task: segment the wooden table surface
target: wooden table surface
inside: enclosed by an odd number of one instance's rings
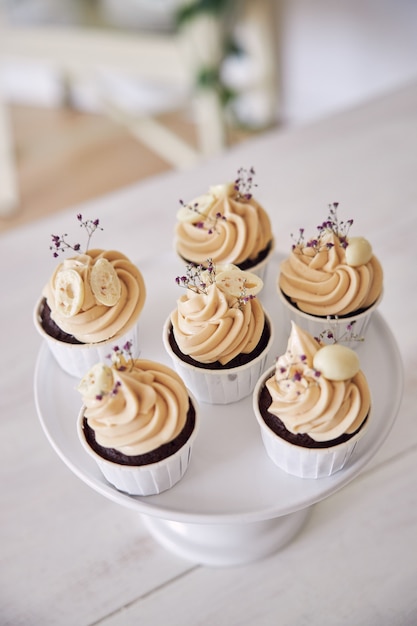
[[[0,420],[2,499],[0,518],[1,561],[0,580],[0,623],[6,625],[129,625],[283,625],[410,626],[417,623],[417,424],[416,415],[417,393],[417,280],[416,271],[417,195],[416,172],[417,121],[417,85],[413,85],[352,110],[302,128],[272,132],[241,144],[186,173],[172,171],[0,234],[1,333]],[[238,567],[207,567],[170,553],[150,536],[137,512],[105,498],[75,476],[53,450],[43,432],[35,408],[33,390],[34,367],[41,342],[32,325],[32,307],[55,264],[48,249],[51,233],[67,233],[77,213],[100,219],[106,227],[96,245],[121,248],[145,270],[156,259],[167,259],[161,270],[161,285],[151,285],[153,295],[171,278],[176,261],[172,248],[172,229],[179,198],[191,198],[215,183],[233,178],[238,167],[253,165],[258,173],[256,195],[270,213],[278,248],[269,270],[274,275],[278,272],[277,258],[291,246],[290,234],[303,225],[308,233],[326,216],[328,202],[339,201],[344,218],[354,217],[356,232],[369,238],[385,270],[385,290],[380,312],[396,337],[404,365],[404,396],[394,427],[375,457],[351,483],[314,506],[310,517],[298,536],[280,551],[254,563]],[[52,392],[45,374],[45,393]]]

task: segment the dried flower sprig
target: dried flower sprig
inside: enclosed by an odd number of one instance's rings
[[[238,175],[234,182],[234,189],[236,192],[235,200],[249,200],[253,197],[252,192],[252,188],[257,186],[253,179],[255,175],[255,171],[253,167],[248,170],[242,167],[237,172]]]
[[[110,392],[103,392],[99,394],[98,393],[95,397],[97,401],[101,401],[102,400],[104,396],[108,396],[112,397],[116,395],[117,395],[119,388],[122,384],[121,381],[116,381],[115,385],[114,386]]]
[[[53,252],[54,258],[58,257],[60,252],[64,252],[69,249],[79,253],[81,247],[79,243],[71,244],[65,239],[69,235],[66,233],[60,236],[56,235],[51,235],[52,241],[50,248]],[[84,228],[87,233],[87,242],[85,252],[87,252],[89,247],[92,235],[97,229],[102,230],[104,229],[99,226],[99,219],[91,220],[83,220],[83,216],[80,212],[77,216],[77,219],[80,223],[80,227]]]
[[[209,235],[218,232],[217,225],[219,221],[226,221],[227,219],[225,215],[218,211],[215,215],[206,215],[200,208],[199,202],[195,201],[190,203],[185,203],[181,198],[179,202],[182,207],[200,216],[201,220],[194,222],[194,226],[200,229],[205,229]]]
[[[127,340],[121,348],[117,345],[112,348],[112,352],[106,357],[112,361],[112,365],[119,371],[126,371],[127,369],[131,370],[134,364],[134,360],[132,350],[132,342]]]
[[[333,247],[333,243],[324,240],[329,232],[333,233],[339,240],[341,247],[346,248],[348,245],[348,233],[353,223],[353,218],[345,221],[339,219],[337,213],[339,203],[335,202],[329,205],[329,214],[326,220],[321,224],[317,226],[318,235],[306,241],[304,237],[304,228],[300,228],[297,239],[292,233],[291,236],[295,243],[292,245],[292,249],[302,253],[304,248],[311,248],[317,253],[325,248],[330,249]]]
[[[242,310],[242,309],[247,303],[256,298],[256,295],[251,294],[247,294],[247,291],[245,285],[244,285],[240,294],[236,298],[236,300],[237,301],[233,302],[233,306],[238,306],[236,307]]]
[[[355,332],[355,325],[357,320],[354,320],[346,325],[346,328],[342,335],[338,335],[337,330],[337,326],[334,322],[340,318],[337,316],[328,316],[327,319],[329,324],[329,328],[324,330],[316,337],[313,337],[320,343],[322,343],[324,339],[330,340],[334,343],[350,343],[354,341],[363,342],[364,338]]]
[[[207,294],[208,287],[215,282],[215,267],[211,259],[208,258],[206,267],[201,264],[196,265],[192,263],[186,265],[186,274],[182,276],[177,276],[175,280],[178,285],[194,291],[196,293],[200,293]]]
[[[216,268],[212,260],[213,259],[207,259],[207,265],[200,264],[196,265],[191,263],[186,265],[186,274],[175,278],[177,285],[189,289],[194,292],[207,295],[209,286],[216,282]],[[247,293],[247,290],[244,282],[240,293],[232,302],[231,306],[241,308],[256,297],[256,295]]]
[[[278,382],[289,388],[291,383],[296,383],[301,381],[304,379],[308,386],[321,376],[321,372],[313,368],[309,369],[309,376],[306,377],[304,371],[307,365],[307,359],[306,355],[302,354],[297,357],[292,356],[293,360],[285,365],[278,365],[280,359],[277,359],[277,371],[280,375]],[[297,390],[297,395],[301,394],[301,390]]]

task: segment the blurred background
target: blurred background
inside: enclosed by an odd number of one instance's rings
[[[174,168],[189,168],[202,159],[209,158],[234,144],[271,129],[310,123],[417,79],[417,0],[0,0],[0,231]]]

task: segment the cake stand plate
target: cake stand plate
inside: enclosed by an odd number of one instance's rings
[[[308,516],[311,506],[336,492],[355,478],[383,444],[393,425],[400,405],[403,385],[403,369],[400,355],[391,331],[380,314],[375,312],[368,328],[366,343],[358,348],[362,367],[368,379],[372,395],[372,419],[367,432],[358,444],[347,466],[332,476],[319,479],[302,479],[285,474],[270,461],[264,450],[258,425],[253,414],[251,397],[228,406],[201,404],[201,428],[196,440],[190,465],[183,479],[170,490],[155,496],[131,496],[118,491],[106,482],[93,460],[86,454],[78,440],[76,422],[81,403],[75,380],[58,367],[46,346],[41,347],[38,357],[34,382],[37,411],[46,436],[58,455],[77,476],[95,490],[115,502],[137,511],[154,537],[168,549],[192,561],[212,565],[232,565],[254,561],[274,552],[290,541],[299,531]]]

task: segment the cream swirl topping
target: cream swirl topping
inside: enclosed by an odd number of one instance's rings
[[[189,203],[189,218],[183,218],[176,224],[176,250],[186,260],[195,263],[205,263],[209,257],[216,263],[233,263],[238,265],[247,260],[253,260],[272,243],[272,235],[270,219],[263,207],[252,197],[248,199],[238,196],[232,183],[212,187],[209,193],[201,197],[201,212],[195,212],[193,217],[193,207],[199,206],[199,197]],[[186,209],[182,209],[181,214],[186,216]]]
[[[238,298],[224,291],[214,283],[207,288],[207,293],[196,292],[189,290],[178,300],[177,307],[171,315],[174,336],[180,350],[185,354],[202,363],[210,363],[218,361],[224,366],[240,353],[250,353],[257,345],[261,337],[265,322],[264,310],[257,299],[250,299],[244,304],[239,304]]]
[[[322,237],[319,250],[313,246],[295,245],[288,258],[281,263],[279,279],[279,286],[283,293],[304,312],[319,316],[336,315],[345,315],[370,306],[377,300],[382,291],[383,273],[382,268],[377,258],[372,253],[368,262],[357,265],[350,265],[346,258],[346,252],[349,248],[349,239],[347,248],[343,246],[338,236],[330,230]]]
[[[43,293],[51,310],[51,317],[61,329],[83,343],[96,343],[107,340],[127,330],[137,319],[144,305],[146,294],[144,279],[138,268],[122,253],[115,251],[106,251],[96,249],[65,260],[57,266]]]
[[[79,388],[85,408],[84,414],[89,426],[94,430],[96,441],[103,447],[116,449],[127,456],[140,455],[157,449],[162,445],[171,441],[181,432],[185,425],[189,406],[188,392],[181,378],[171,369],[164,365],[149,360],[137,359],[126,363],[126,367],[107,366],[100,363],[93,367],[80,383]]]
[[[344,380],[333,380],[316,369],[313,363],[315,355],[321,350],[325,350],[315,339],[292,322],[292,328],[286,352],[277,361],[274,375],[266,381],[266,386],[273,400],[267,411],[279,418],[292,434],[307,434],[314,440],[318,442],[333,440],[342,435],[354,433],[361,425],[369,412],[370,404],[370,391],[365,376],[361,370]],[[346,351],[353,352],[346,347]]]

